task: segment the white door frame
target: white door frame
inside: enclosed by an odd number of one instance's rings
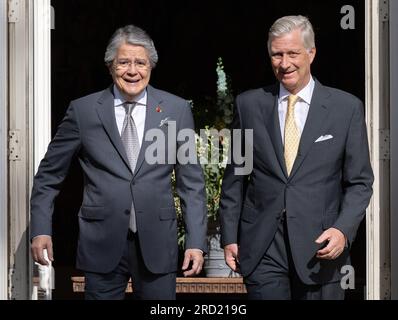
[[[35,0],[33,3],[33,67],[34,86],[33,91],[33,137],[32,141],[33,149],[32,173],[35,174],[41,160],[44,156],[51,138],[51,28],[54,23],[54,13],[49,0]],[[38,288],[33,282],[30,292],[32,293],[31,298],[35,300],[39,298],[38,293]],[[32,184],[33,176],[31,176],[30,184]],[[33,264],[29,269],[33,271]]]
[[[389,18],[390,20],[390,94],[391,98],[390,103],[390,111],[391,141],[391,195],[393,195],[397,195],[398,189],[398,1],[394,0],[390,2]],[[391,227],[390,229],[391,239],[391,299],[398,299],[398,199],[396,196],[391,196]]]
[[[8,297],[12,299],[27,299],[34,298],[32,282],[32,262],[30,258],[29,241],[30,237],[29,226],[29,201],[33,177],[39,162],[43,156],[51,136],[51,93],[50,89],[51,75],[50,71],[51,61],[51,47],[50,43],[51,13],[50,0],[39,0],[13,1],[9,0],[9,5],[13,6],[13,14],[8,23],[9,72],[8,91],[9,100],[8,115],[8,125],[11,135],[18,139],[10,139],[10,151],[15,150],[8,162],[8,172],[9,176],[8,185],[8,235],[9,239],[8,254],[8,281]]]
[[[30,183],[32,172],[31,167],[33,146],[31,142],[32,130],[33,72],[33,52],[32,48],[33,38],[32,0],[18,1],[9,0],[10,12],[8,24],[8,63],[9,69],[8,92],[9,101],[8,110],[9,147],[10,153],[8,164],[8,232],[9,236],[8,267],[9,289],[8,298],[17,300],[30,298],[31,272],[29,254],[29,231],[28,227],[29,219],[29,201]]]
[[[389,299],[391,286],[390,277],[390,207],[389,203],[390,195],[390,164],[388,152],[384,152],[389,148],[384,148],[384,137],[388,142],[389,132],[389,76],[388,49],[388,0],[366,0],[366,17],[365,21],[366,35],[366,117],[368,128],[371,161],[375,177],[373,188],[373,195],[367,212],[366,221],[367,230],[366,239],[367,254],[366,259],[367,274],[366,299],[372,300]]]
[[[51,27],[53,23],[54,16],[52,8],[50,4],[50,0],[35,0],[33,4],[34,6],[34,44],[33,42],[34,50],[34,117],[33,121],[34,135],[33,140],[34,152],[33,165],[35,174],[41,160],[44,156],[51,138]]]
[[[7,113],[8,105],[8,69],[7,65],[8,55],[8,32],[7,9],[7,3],[4,1],[0,1],[0,300],[5,300],[8,296],[8,279],[7,275],[8,257],[8,203],[7,199],[8,173],[7,168],[8,148],[7,144],[8,134],[8,111]]]

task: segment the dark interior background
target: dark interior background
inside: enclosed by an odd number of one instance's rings
[[[207,103],[216,97],[216,65],[218,57],[223,58],[225,68],[235,95],[250,88],[256,88],[275,82],[266,49],[267,32],[272,23],[279,17],[291,14],[301,14],[309,17],[316,32],[317,55],[311,72],[324,84],[345,90],[365,100],[365,57],[364,0],[335,0],[331,1],[305,0],[234,1],[218,0],[209,1],[165,0],[150,1],[146,0],[52,0],[51,4],[55,9],[55,28],[52,32],[52,120],[53,135],[62,118],[70,101],[87,94],[101,90],[110,85],[111,78],[103,62],[104,53],[109,39],[116,29],[127,24],[134,24],[141,27],[151,35],[158,50],[159,62],[152,74],[151,85],[194,101],[197,127],[203,127],[214,111]],[[54,217],[54,238],[56,285],[54,299],[73,299],[82,297],[73,293],[70,277],[82,273],[74,269],[77,240],[77,213],[81,202],[82,182],[81,172],[76,161],[72,166],[71,171],[56,202]],[[347,299],[364,299],[366,252],[365,227],[363,223],[352,249],[352,258],[356,273],[356,289],[347,291]],[[341,9],[344,5],[352,5],[356,11],[355,30],[344,30],[340,27]]]

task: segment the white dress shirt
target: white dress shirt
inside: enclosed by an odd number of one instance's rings
[[[296,103],[294,108],[295,116],[295,122],[298,129],[301,135],[304,129],[310,106],[315,85],[315,82],[311,76],[309,83],[297,94],[299,98]],[[285,122],[287,110],[288,98],[291,93],[286,90],[282,84],[280,84],[280,91],[278,101],[278,108],[279,118],[282,140],[284,145],[284,134]]]
[[[141,147],[144,136],[145,122],[146,118],[147,96],[147,91],[145,90],[135,99],[136,105],[132,112],[132,116],[136,126],[140,145]],[[123,124],[126,113],[125,109],[123,105],[126,101],[126,100],[122,95],[115,84],[114,87],[114,98],[115,116],[119,133],[121,136]]]

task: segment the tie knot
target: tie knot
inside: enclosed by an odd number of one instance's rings
[[[296,95],[289,95],[288,100],[288,107],[289,109],[293,108],[299,97]]]
[[[131,115],[132,111],[136,104],[135,102],[126,102],[124,105],[125,111],[127,115]]]

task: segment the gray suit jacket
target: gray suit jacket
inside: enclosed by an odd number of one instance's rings
[[[145,265],[152,273],[166,273],[176,271],[178,251],[177,242],[177,226],[171,180],[173,169],[176,171],[177,191],[180,197],[186,225],[186,248],[198,248],[206,252],[206,204],[203,173],[200,164],[180,164],[173,153],[176,164],[156,164],[150,165],[144,160],[145,151],[151,143],[143,141],[134,174],[130,170],[127,157],[116,124],[114,108],[114,97],[111,88],[98,92],[71,102],[66,115],[59,127],[35,176],[31,200],[31,237],[52,233],[52,217],[54,201],[66,176],[73,157],[77,156],[84,174],[84,189],[83,202],[78,215],[80,229],[77,256],[77,267],[85,271],[104,273],[112,271],[120,261],[127,237],[131,204],[134,198],[139,241]],[[177,130],[194,128],[193,118],[188,102],[178,97],[148,86],[148,98],[145,127],[145,132],[154,128],[164,130],[167,139],[177,139],[167,135],[167,125],[159,126],[165,118],[176,122]]]
[[[322,85],[316,80],[312,101],[295,162],[290,177],[288,177],[284,161],[282,140],[278,115],[278,105],[279,85],[246,92],[237,97],[233,127],[241,129],[254,129],[254,167],[250,176],[234,176],[236,164],[232,163],[227,167],[224,178],[220,212],[221,216],[223,244],[239,243],[240,249],[240,262],[243,275],[249,275],[257,265],[274,237],[281,214],[286,210],[289,238],[294,263],[299,276],[304,283],[317,284],[335,281],[341,278],[340,271],[342,266],[349,263],[348,249],[335,261],[318,260],[315,253],[321,247],[314,242],[325,230],[331,227],[337,228],[345,234],[350,244],[354,240],[358,226],[363,218],[372,193],[373,174],[370,163],[367,136],[362,103],[355,97],[345,92]],[[316,142],[320,136],[331,135],[332,139]]]

